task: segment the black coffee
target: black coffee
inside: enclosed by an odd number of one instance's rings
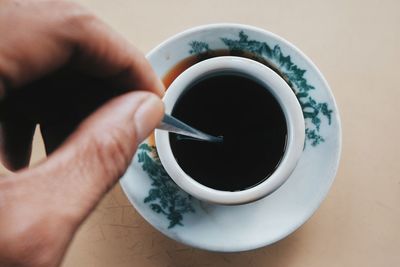
[[[268,178],[275,170],[284,154],[287,136],[287,129],[285,117],[279,103],[267,89],[251,79],[231,74],[212,76],[199,81],[186,90],[178,100],[171,114],[192,126],[207,133],[219,136],[223,136],[224,140],[222,144],[211,143],[187,139],[175,134],[170,134],[170,139],[172,151],[178,163],[185,172],[194,179],[205,186],[224,191],[235,191],[247,189],[258,184]]]

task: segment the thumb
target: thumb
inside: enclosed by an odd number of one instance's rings
[[[145,139],[158,124],[163,114],[163,105],[160,99],[154,94],[142,91],[137,91],[117,97],[109,102],[87,118],[59,149],[54,152],[47,160],[33,169],[27,171],[26,175],[39,177],[43,184],[46,184],[47,203],[51,202],[55,209],[61,208],[72,215],[80,221],[86,217],[102,197],[116,182],[125,171],[132,159],[138,144]]]

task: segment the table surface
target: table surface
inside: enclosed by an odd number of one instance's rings
[[[236,22],[254,25],[274,32],[295,44],[313,60],[328,80],[338,103],[343,126],[343,148],[340,166],[335,182],[326,199],[312,218],[290,236],[270,246],[249,252],[227,254],[203,251],[185,246],[167,238],[153,228],[134,210],[118,185],[108,194],[79,230],[64,260],[63,267],[188,266],[308,266],[400,266],[400,177],[399,173],[400,143],[399,111],[400,87],[398,83],[400,55],[400,0],[370,0],[300,1],[290,0],[270,1],[260,0],[238,1],[230,0],[208,1],[179,1],[79,0],[82,4],[88,7],[125,36],[145,53],[165,39],[176,33],[196,25],[219,22]],[[43,145],[37,133],[34,143],[33,163],[44,157]]]

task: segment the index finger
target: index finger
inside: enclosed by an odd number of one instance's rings
[[[3,82],[5,88],[13,88],[20,87],[30,82],[41,78],[67,64],[75,67],[86,74],[115,82],[115,86],[130,89],[148,90],[159,95],[163,95],[164,87],[144,55],[119,34],[87,10],[72,2],[60,1],[24,1],[17,5],[5,4],[0,11],[0,32],[3,37],[0,43],[0,78]]]
[[[134,88],[144,90],[149,90],[160,96],[164,93],[164,86],[153,70],[150,64],[141,52],[118,33],[114,31],[106,24],[94,17],[90,16],[88,18],[84,17],[78,19],[77,24],[72,23],[71,30],[69,33],[70,39],[75,46],[74,53],[71,58],[71,63],[82,71],[92,75],[104,78],[108,78],[116,83],[116,86],[126,88]]]
[[[143,54],[139,51],[124,38],[87,10],[72,2],[62,1],[32,1],[6,0],[0,2],[0,77],[0,107],[5,107],[3,99],[8,100],[7,93],[16,93],[14,89],[21,87],[56,72],[66,66],[76,68],[82,73],[106,83],[111,92],[121,92],[133,90],[147,90],[159,95],[163,95],[164,87]],[[21,115],[17,123],[13,117],[13,111],[18,110],[15,106],[12,110],[0,110],[0,114],[5,113],[9,115],[9,121],[0,120],[0,142],[0,157],[12,168],[19,168],[26,164],[29,158],[30,146],[37,121],[28,120]],[[39,96],[50,102],[54,101],[49,95]],[[60,90],[62,86],[55,84],[54,91]],[[32,99],[27,99],[34,106],[38,104]],[[20,98],[16,101],[21,106]],[[59,79],[56,83],[64,83]],[[6,140],[10,141],[4,146]],[[78,79],[75,75],[72,79]]]

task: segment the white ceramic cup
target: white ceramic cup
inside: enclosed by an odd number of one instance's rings
[[[213,189],[203,185],[198,182],[185,173],[176,161],[170,146],[169,133],[162,130],[155,130],[155,138],[158,155],[164,168],[177,185],[189,194],[201,200],[213,203],[231,205],[248,203],[257,200],[270,194],[279,188],[288,178],[294,169],[300,157],[303,150],[305,137],[305,125],[302,110],[298,101],[294,93],[287,83],[276,73],[272,70],[264,65],[253,60],[240,57],[226,56],[222,56],[205,60],[194,65],[187,69],[175,79],[168,89],[164,97],[165,113],[170,114],[175,104],[184,91],[191,87],[194,83],[211,75],[226,74],[233,74],[244,76],[257,82],[272,93],[279,103],[285,116],[287,125],[287,145],[282,159],[275,171],[266,179],[262,182],[250,188],[239,191],[230,192]]]

